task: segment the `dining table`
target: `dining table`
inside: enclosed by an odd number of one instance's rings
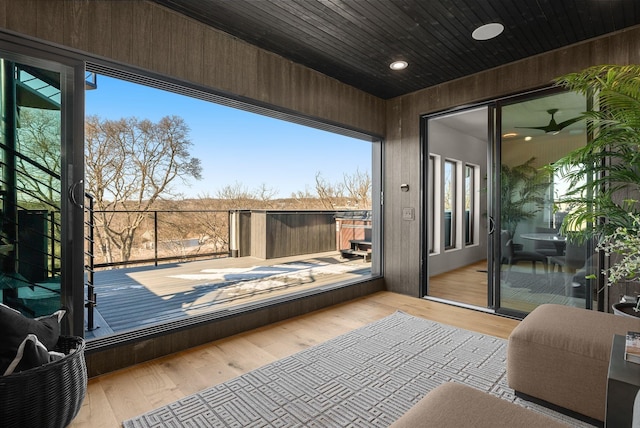
[[[555,245],[558,255],[563,255],[566,244],[566,237],[559,234],[546,232],[548,233],[524,233],[519,236],[524,239],[535,241],[541,241],[553,243]]]

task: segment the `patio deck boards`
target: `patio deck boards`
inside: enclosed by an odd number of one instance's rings
[[[225,258],[197,261],[170,263],[157,266],[145,266],[99,271],[95,273],[95,288],[98,306],[94,312],[94,330],[85,332],[86,338],[98,337],[195,315],[214,310],[267,298],[275,297],[293,291],[298,291],[355,278],[370,274],[370,263],[363,263],[361,258],[350,260],[341,258],[338,251],[268,260],[257,259],[253,257]]]

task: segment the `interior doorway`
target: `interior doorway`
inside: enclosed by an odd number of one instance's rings
[[[427,213],[426,220],[427,252],[427,297],[482,308],[490,307],[488,258],[489,250],[487,173],[490,129],[489,106],[482,106],[431,117],[427,121],[427,146],[425,152],[426,165]]]

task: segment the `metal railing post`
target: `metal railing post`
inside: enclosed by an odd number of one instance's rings
[[[157,268],[158,264],[158,211],[154,211],[154,264]]]
[[[229,241],[229,253],[230,257],[239,257],[239,210],[229,210],[229,231],[228,235]]]
[[[89,213],[89,231],[87,277],[87,302],[85,305],[87,309],[87,328],[90,332],[95,329],[94,322],[94,309],[97,305],[97,293],[95,293],[94,270],[94,229],[95,225],[94,212],[94,198],[87,194],[89,201],[89,205],[88,209]]]
[[[49,240],[51,249],[50,250],[50,260],[51,268],[48,273],[48,277],[54,277],[56,273],[55,264],[55,212],[49,210],[49,217],[48,221],[50,226],[50,233]]]

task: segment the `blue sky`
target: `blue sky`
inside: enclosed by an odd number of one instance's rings
[[[371,143],[207,102],[99,75],[97,80],[98,90],[86,91],[86,114],[112,119],[134,116],[156,122],[164,116],[175,115],[183,117],[190,129],[191,155],[200,159],[203,167],[203,180],[191,180],[191,186],[179,188],[187,197],[215,196],[217,191],[228,185],[239,183],[250,190],[255,190],[264,184],[277,191],[276,197],[289,197],[292,192],[308,189],[314,193],[316,172],[320,172],[327,181],[334,183],[342,180],[344,173],[352,174],[357,169],[371,173]]]

